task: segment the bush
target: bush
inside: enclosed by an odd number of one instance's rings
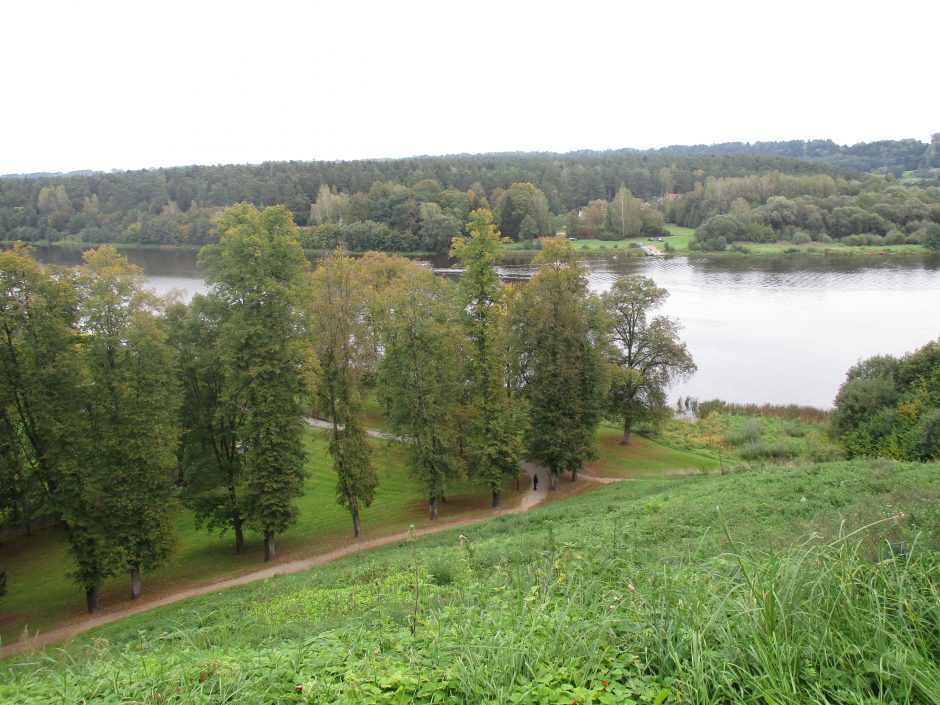
[[[445,556],[439,556],[431,562],[428,570],[429,578],[432,583],[439,586],[445,586],[453,584],[456,580],[457,576],[457,567],[454,560]]]
[[[762,434],[762,428],[759,421],[752,419],[748,419],[738,428],[726,434],[725,441],[731,445],[740,445],[759,440]]]
[[[783,425],[784,432],[789,436],[798,438],[806,436],[806,431],[804,427],[792,421],[785,421]]]
[[[809,234],[801,230],[798,230],[792,235],[791,240],[795,245],[804,245],[810,243],[812,239]]]
[[[896,229],[892,229],[884,238],[884,242],[889,245],[901,245],[906,243],[907,239],[904,233]]]

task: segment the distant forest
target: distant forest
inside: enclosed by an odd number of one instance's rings
[[[839,207],[853,207],[872,170],[890,182],[900,177],[917,185],[926,195],[918,199],[931,205],[937,202],[940,134],[929,144],[907,139],[839,147],[833,141],[734,143],[706,146],[676,146],[650,151],[624,150],[601,152],[466,155],[338,162],[275,162],[258,165],[195,166],[108,173],[81,172],[63,176],[32,175],[0,177],[0,241],[200,245],[212,241],[213,221],[225,206],[244,201],[260,207],[282,203],[291,211],[308,248],[330,248],[341,242],[353,250],[446,251],[453,236],[462,233],[470,211],[481,206],[493,209],[503,235],[524,240],[574,227],[584,234],[617,237],[657,232],[664,219],[694,227],[733,208],[719,185],[728,184],[745,199],[737,202],[739,220],[743,208],[761,209],[772,197],[828,199],[806,224],[789,214],[789,204],[776,202],[770,223],[761,211],[756,219],[778,234],[787,223],[837,237],[869,230],[883,234],[902,224],[892,219],[839,226],[829,234],[828,213]],[[928,216],[929,208],[913,215],[919,222]],[[770,237],[766,229],[750,238]]]

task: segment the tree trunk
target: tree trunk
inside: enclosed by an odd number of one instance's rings
[[[626,416],[624,420],[623,434],[623,438],[620,445],[628,445],[630,441],[631,428],[632,424],[632,420]]]
[[[131,581],[131,599],[134,600],[140,598],[141,590],[140,567],[138,563],[132,566],[130,573]]]
[[[359,514],[358,508],[354,508],[352,511],[352,516],[354,528],[354,537],[358,539],[361,535],[361,530]]]
[[[500,506],[500,500],[501,500],[499,491],[494,489],[492,492],[492,508],[496,508]]]
[[[87,609],[89,613],[94,613],[98,611],[99,607],[99,603],[98,586],[86,586],[86,591],[85,589]]]
[[[264,542],[265,549],[264,556],[264,561],[267,562],[271,561],[276,556],[275,539],[275,532],[272,530],[266,530]]]
[[[551,473],[550,490],[557,491],[559,487],[559,474],[557,470],[552,470]]]
[[[243,520],[240,515],[236,514],[233,519],[233,523],[235,535],[235,551],[236,555],[241,555],[244,551],[244,541]]]
[[[576,469],[572,469],[571,472],[571,482],[576,482],[578,470]]]
[[[437,497],[431,496],[429,500],[430,518],[431,520],[435,520],[438,516],[437,503]]]

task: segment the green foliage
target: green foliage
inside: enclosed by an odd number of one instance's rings
[[[505,192],[495,199],[499,228],[504,235],[515,240],[530,240],[542,235],[553,234],[548,202],[541,190],[531,183],[514,183]]]
[[[851,368],[837,395],[832,420],[832,434],[843,444],[850,456],[880,456],[897,459],[926,460],[940,457],[937,428],[937,411],[940,407],[940,342],[931,342],[923,347],[898,359],[888,356],[877,356],[859,363]]]
[[[532,456],[543,461],[552,473],[552,484],[557,487],[558,473],[571,471],[573,478],[583,463],[594,454],[594,433],[602,414],[606,383],[602,352],[605,343],[600,303],[587,293],[583,268],[567,238],[543,238],[543,248],[532,262],[540,269],[523,291],[514,311],[514,325],[520,368],[517,373],[523,395],[530,407],[530,426],[528,432],[528,446]]]
[[[308,306],[309,325],[317,360],[314,388],[319,406],[333,423],[330,449],[338,479],[336,499],[352,513],[355,536],[360,535],[359,506],[371,504],[378,479],[370,459],[370,451],[360,419],[367,380],[374,378],[376,343],[366,322],[369,303],[366,282],[367,272],[360,263],[347,256],[342,250],[320,261],[311,279],[310,300]]]
[[[936,223],[929,223],[925,228],[923,244],[929,249],[936,251],[936,250],[940,250],[940,224]]]
[[[0,399],[2,418],[0,434],[5,483],[13,472],[18,487],[12,495],[21,507],[41,494],[47,511],[65,521],[77,582],[85,588],[90,612],[97,609],[97,589],[108,576],[120,569],[151,568],[164,562],[173,548],[171,470],[174,465],[176,396],[171,352],[155,316],[155,302],[141,290],[141,273],[110,248],[86,252],[85,264],[76,278],[46,269],[31,259],[26,249],[18,247],[2,255],[3,301],[2,308],[4,389]]]
[[[495,230],[490,211],[480,209],[471,212],[467,238],[455,239],[451,251],[464,268],[458,288],[465,307],[461,319],[467,338],[467,376],[469,387],[466,393],[467,411],[471,418],[468,444],[470,460],[476,473],[492,492],[494,506],[498,505],[500,492],[507,479],[516,476],[521,470],[520,460],[523,452],[524,404],[507,384],[505,372],[510,363],[507,295],[495,268],[500,258],[501,234]]]
[[[662,305],[668,295],[667,290],[656,286],[654,280],[638,275],[619,278],[601,298],[609,321],[609,337],[613,362],[617,369],[612,376],[607,397],[606,412],[609,418],[623,421],[624,430],[623,443],[628,443],[632,425],[641,421],[656,421],[667,417],[666,389],[673,380],[687,378],[697,369],[684,343],[679,341],[679,322],[663,315],[648,317],[652,310]]]
[[[388,409],[391,429],[395,435],[407,438],[412,470],[426,489],[432,518],[437,516],[437,499],[445,495],[447,483],[461,472],[461,463],[458,452],[459,432],[458,424],[463,382],[460,368],[462,333],[457,324],[457,303],[453,284],[414,264],[409,264],[387,292],[383,345],[385,353],[379,368],[378,396]]]
[[[760,422],[750,418],[734,430],[725,435],[725,442],[731,445],[742,445],[748,442],[759,441],[762,434],[762,430]]]
[[[696,419],[676,419],[660,426],[654,437],[671,446],[705,453],[714,458],[722,458],[722,469],[735,468],[740,460],[752,462],[765,462],[769,460],[789,460],[807,462],[819,462],[839,459],[844,455],[840,447],[828,438],[827,418],[823,413],[822,418],[807,415],[803,418],[785,415],[786,407],[780,408],[780,414],[773,414],[771,409],[738,408],[727,404],[727,408],[715,409],[705,416],[700,413]]]
[[[235,530],[236,553],[241,553],[244,544],[243,527],[247,518],[242,450],[245,417],[238,396],[232,388],[233,378],[226,366],[220,337],[229,317],[229,309],[216,293],[205,296],[197,294],[188,305],[176,304],[168,308],[166,319],[171,343],[174,347],[183,393],[181,413],[182,438],[179,458],[183,500],[194,512],[197,526],[220,531]]]
[[[143,274],[112,248],[103,247],[95,251],[87,251],[77,281],[81,296],[80,309],[83,337],[83,358],[90,382],[84,393],[84,405],[93,438],[93,448],[84,462],[85,469],[103,481],[101,519],[108,540],[126,570],[152,569],[167,560],[175,547],[172,473],[176,466],[178,396],[172,350],[157,319],[156,301],[142,289]]]
[[[507,517],[422,539],[416,546],[390,547],[300,575],[284,576],[141,615],[78,638],[67,650],[19,657],[0,666],[0,698],[9,703],[101,701],[415,703],[578,703],[761,702],[934,702],[940,671],[935,645],[939,535],[929,512],[939,496],[937,465],[881,464],[854,461],[809,468],[783,468],[663,485],[662,481],[623,483],[516,517]],[[423,597],[412,634],[414,560]]]
[[[309,362],[308,348],[295,323],[298,317],[300,289],[307,266],[291,213],[281,205],[260,210],[244,202],[227,209],[218,220],[219,243],[202,248],[199,260],[215,293],[228,309],[228,318],[219,335],[221,362],[229,382],[225,391],[227,401],[240,405],[244,418],[241,441],[245,479],[245,500],[249,522],[267,533],[266,559],[274,555],[274,534],[287,528],[297,519],[293,499],[303,491],[302,419],[298,394],[304,387],[304,365]]]

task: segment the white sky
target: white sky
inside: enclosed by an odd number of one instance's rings
[[[561,151],[740,141],[831,138],[841,143],[912,137],[924,141],[940,129],[940,56],[934,34],[940,18],[940,3],[926,0],[885,3],[790,0],[786,3],[712,1],[518,2],[513,0],[360,2],[201,0],[46,1],[8,0],[0,11],[0,55],[4,101],[0,109],[0,173],[323,159],[349,159],[492,151]]]

